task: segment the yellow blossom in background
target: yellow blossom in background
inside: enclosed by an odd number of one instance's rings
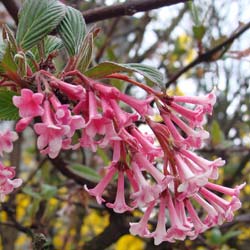
[[[92,234],[96,235],[101,233],[109,223],[109,216],[107,213],[103,214],[101,214],[94,210],[90,209],[89,214],[84,218],[83,225],[81,229],[81,231],[82,235],[87,236],[91,234]]]
[[[119,239],[115,245],[115,250],[143,250],[144,248],[144,242],[140,239],[137,237],[130,235],[124,235]]]

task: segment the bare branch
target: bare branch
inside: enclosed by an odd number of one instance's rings
[[[80,176],[73,172],[65,161],[59,156],[54,159],[49,159],[56,169],[60,171],[63,175],[69,178],[74,180],[77,184],[82,185],[86,185],[90,188],[93,188],[96,184]]]
[[[131,16],[135,14],[135,13],[148,11],[154,9],[160,8],[166,6],[174,5],[180,3],[184,3],[188,1],[189,0],[153,0],[155,1],[149,0],[133,0],[131,1],[127,1],[124,3],[113,5],[111,6],[101,7],[85,11],[83,13],[86,23],[91,23],[115,17],[124,16]]]
[[[204,53],[201,54],[194,60],[192,62],[181,69],[169,79],[165,86],[167,88],[179,78],[182,74],[186,72],[190,69],[199,64],[203,62],[208,62],[215,61],[215,59],[213,58],[218,52],[223,51],[223,49],[231,44],[235,39],[239,37],[246,31],[250,28],[250,22],[248,22],[231,35],[230,37],[220,44]],[[215,58],[218,59],[220,58]]]
[[[14,0],[1,0],[1,1],[7,10],[14,20],[17,25],[18,22],[18,12],[20,7],[18,3]]]

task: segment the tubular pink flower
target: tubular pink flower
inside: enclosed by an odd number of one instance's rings
[[[208,94],[204,96],[192,96],[194,97],[188,96],[173,96],[173,101],[178,102],[182,102],[186,103],[197,104],[201,105],[205,107],[207,113],[211,114],[212,113],[213,105],[215,104],[216,100],[216,96],[214,92],[215,91],[213,91]]]
[[[189,196],[197,192],[201,186],[204,186],[208,181],[208,177],[209,173],[205,172],[201,173],[197,172],[192,172],[191,168],[188,166],[181,156],[177,153],[174,155],[176,162],[176,166],[178,170],[178,173],[180,177],[181,183],[178,188],[178,192],[184,192],[184,196]]]
[[[58,125],[67,125],[70,127],[70,131],[68,135],[66,136],[71,137],[74,135],[75,131],[84,127],[85,123],[85,122],[82,116],[78,115],[76,115],[72,116],[71,112],[69,109],[69,105],[64,104],[63,106],[54,94],[51,98],[50,96],[50,101],[52,105],[55,110],[55,119]]]
[[[133,122],[137,121],[139,117],[138,114],[133,113],[129,113],[122,110],[119,106],[115,100],[110,100],[110,104],[114,112],[114,114],[115,118],[119,125],[119,128],[124,127],[130,126]]]
[[[118,173],[118,180],[117,189],[116,198],[114,203],[107,203],[106,206],[113,209],[115,213],[123,213],[127,211],[132,211],[133,209],[126,204],[125,199],[124,182],[124,174],[122,170],[119,170]]]
[[[21,132],[25,129],[26,129],[27,126],[32,122],[33,118],[34,117],[28,117],[24,118],[21,118],[16,124],[15,128],[17,132]]]
[[[180,147],[187,146],[188,146],[185,141],[185,139],[180,133],[174,125],[170,118],[167,115],[163,114],[162,113],[162,117],[164,121],[164,122],[171,134],[173,138],[173,141],[175,145]]]
[[[152,200],[148,205],[145,212],[144,213],[140,221],[136,223],[129,223],[130,225],[130,230],[129,230],[131,234],[136,235],[140,235],[138,236],[145,237],[150,236],[150,232],[149,232],[147,224],[154,207],[156,203],[156,200]]]
[[[101,83],[96,82],[93,84],[93,88],[99,92],[100,93],[106,98],[115,99],[117,99],[121,93],[119,90],[114,87],[107,86]]]
[[[205,188],[207,188],[211,190],[219,192],[226,195],[233,196],[237,196],[238,198],[241,189],[247,184],[245,183],[244,183],[240,185],[238,185],[234,188],[230,188],[220,185],[209,182],[205,185]]]
[[[132,162],[131,166],[135,176],[138,182],[139,189],[138,191],[131,194],[131,199],[133,199],[132,205],[135,207],[144,206],[151,202],[152,201],[158,199],[161,189],[160,185],[157,184],[151,185],[146,181],[139,168],[136,162]]]
[[[131,131],[131,135],[133,135],[138,142],[139,142],[141,146],[141,150],[140,151],[149,157],[151,161],[156,157],[160,157],[163,156],[163,152],[161,148],[159,147],[154,146],[153,143],[150,142],[145,135],[142,134],[137,128],[133,126],[130,130]]]
[[[178,113],[190,123],[188,124],[192,127],[202,127],[204,120],[205,112],[203,107],[201,106],[197,106],[194,110],[190,110],[190,109],[177,104],[175,102],[172,102],[171,101],[170,106],[174,111]]]
[[[3,152],[9,153],[12,152],[13,148],[13,142],[17,140],[18,138],[18,136],[16,132],[8,130],[4,131],[6,132],[0,132],[0,156],[3,156]]]
[[[63,141],[63,137],[64,137],[69,133],[70,129],[70,127],[66,125],[55,125],[53,121],[51,112],[50,108],[50,104],[48,100],[47,99],[44,103],[44,110],[45,110],[44,114],[42,118],[43,123],[38,123],[34,125],[35,132],[39,135],[37,142],[37,146],[41,153],[50,155],[49,156],[49,157],[54,158],[58,155],[62,147]]]
[[[239,199],[235,196],[233,196],[230,202],[218,196],[207,189],[203,187],[204,188],[201,188],[199,192],[202,194],[205,199],[211,203],[220,214],[222,218],[222,219],[226,219],[227,221],[231,221],[233,217],[233,211],[234,211],[238,210],[241,206],[241,203]]]
[[[164,180],[166,176],[162,173],[154,166],[148,161],[143,153],[138,153],[134,155],[133,159],[142,170],[146,170],[153,178],[154,176],[154,178],[158,184],[161,184],[163,180]]]
[[[73,100],[81,100],[85,95],[85,89],[80,85],[75,85],[68,83],[67,83],[56,78],[53,79],[55,80],[51,82],[52,86],[54,86],[58,88],[69,98]]]
[[[200,148],[203,140],[209,138],[209,133],[206,131],[202,129],[196,130],[194,130],[186,124],[180,119],[176,116],[170,113],[170,117],[172,121],[174,121],[177,126],[184,131],[188,138],[185,140],[188,140],[191,147],[193,147]]]
[[[88,189],[86,185],[84,187],[87,192],[92,196],[96,196],[95,197],[97,201],[99,205],[100,204],[105,201],[102,197],[102,195],[105,189],[110,182],[117,171],[117,169],[113,163],[108,167],[107,172],[107,174],[105,176],[95,187],[96,188]]]
[[[189,216],[190,222],[192,222],[194,229],[193,233],[191,234],[190,239],[194,239],[201,233],[207,230],[209,227],[202,222],[199,217],[197,213],[194,208],[189,199],[187,199],[186,198],[185,203]]]
[[[221,224],[221,219],[220,221],[219,215],[215,208],[204,199],[197,193],[192,196],[193,199],[200,204],[203,209],[207,212],[207,215],[203,223],[209,227],[213,226],[217,224]]]
[[[14,167],[8,167],[4,166],[0,161],[0,201],[4,201],[5,194],[6,195],[10,193],[15,189],[13,188],[17,188],[22,185],[22,180],[18,178],[14,179],[13,179],[15,176],[15,172]]]
[[[167,207],[169,211],[169,218],[171,223],[171,227],[167,230],[167,234],[166,235],[165,240],[171,242],[175,242],[175,240],[184,240],[188,234],[189,228],[187,228],[182,224],[178,215],[172,199],[171,195],[168,190],[166,195],[167,199]]]
[[[158,245],[164,241],[165,241],[166,235],[167,235],[166,226],[166,217],[165,213],[166,203],[166,198],[163,194],[160,198],[160,203],[159,207],[157,225],[155,231],[150,234],[150,236],[154,238],[154,244],[157,245]]]
[[[142,116],[149,115],[153,114],[153,111],[150,105],[149,105],[151,101],[155,98],[153,97],[149,97],[145,100],[139,100],[135,98],[122,93],[119,94],[119,99],[125,103],[127,104],[134,109]]]
[[[21,96],[14,96],[13,99],[13,104],[17,107],[19,108],[19,113],[20,117],[25,118],[31,117],[42,116],[44,112],[43,108],[40,106],[42,103],[44,98],[43,94],[39,93],[33,93],[31,90],[27,89],[22,89],[21,92]]]
[[[192,161],[200,167],[205,171],[211,170],[211,175],[210,173],[209,178],[213,179],[217,179],[218,177],[218,167],[220,167],[224,165],[225,163],[225,161],[220,158],[215,159],[214,161],[210,161],[203,158],[188,150],[182,149],[180,149],[180,153],[184,156]]]
[[[88,135],[94,137],[97,133],[103,135],[105,132],[105,128],[104,123],[108,121],[108,119],[104,118],[99,112],[98,114],[97,105],[97,101],[95,96],[93,92],[89,90],[88,95],[89,114],[88,120],[84,127],[85,127],[86,130],[85,131]]]

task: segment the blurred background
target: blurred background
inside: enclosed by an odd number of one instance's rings
[[[212,117],[208,117],[205,127],[211,134],[211,138],[199,152],[209,159],[223,157],[227,163],[225,167],[221,168],[218,183],[231,187],[244,182],[248,183],[241,194],[242,207],[237,213],[233,221],[212,229],[199,236],[196,240],[173,243],[165,243],[154,247],[152,239],[142,239],[128,234],[128,218],[141,216],[140,210],[132,214],[116,215],[101,206],[97,206],[95,200],[89,197],[80,185],[53,166],[51,162],[39,155],[35,147],[35,138],[32,130],[28,128],[20,137],[19,141],[15,144],[15,151],[4,161],[16,167],[17,173],[24,181],[22,188],[10,195],[0,206],[0,250],[19,250],[38,249],[33,246],[29,231],[31,229],[38,232],[37,237],[46,242],[46,249],[66,250],[91,249],[126,250],[177,249],[218,250],[242,250],[249,249],[250,239],[250,67],[250,29],[203,62],[196,65],[185,72],[175,81],[170,81],[180,69],[191,63],[198,56],[210,50],[227,39],[244,25],[250,21],[249,0],[195,0],[191,6],[183,3],[129,16],[109,19],[94,23],[102,30],[95,40],[95,46],[93,65],[106,60],[122,63],[144,63],[158,68],[164,73],[170,94],[181,95],[195,95],[203,94],[215,88],[218,98]],[[96,155],[87,151],[75,154],[67,153],[66,158],[75,162],[75,173],[92,181],[94,174],[87,174],[87,170],[77,169],[77,163],[83,163],[95,171],[97,180],[102,174],[102,167],[108,165],[110,153],[99,149]],[[63,0],[66,4],[83,11],[106,5],[112,5],[126,1],[104,0],[89,1],[77,0]],[[6,23],[15,30],[15,23],[0,1],[0,23]],[[133,95],[143,98],[144,93],[134,87],[121,85],[120,81],[112,80],[114,85]],[[0,129],[13,126],[13,123],[0,122]],[[62,65],[62,58],[56,61]],[[93,27],[94,22],[87,27]],[[46,237],[38,233],[43,233]]]

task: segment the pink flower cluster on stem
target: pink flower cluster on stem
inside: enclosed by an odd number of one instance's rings
[[[13,188],[17,188],[22,184],[22,180],[19,178],[14,179],[15,175],[15,168],[10,166],[5,166],[0,160],[0,201],[4,201],[5,196],[10,193],[15,189]],[[7,130],[3,132],[0,132],[0,156],[3,156],[3,152],[5,152],[10,153],[13,149],[13,142],[17,140],[18,136],[16,132],[8,130]]]
[[[170,97],[131,80],[131,82],[149,92],[146,100],[139,100],[122,92],[115,88],[89,78],[76,71],[68,72],[59,79],[47,72],[41,71],[38,78],[36,94],[28,89],[22,89],[21,96],[13,97],[13,103],[18,107],[21,119],[18,123],[17,130],[21,131],[36,118],[34,129],[38,136],[37,145],[40,152],[52,158],[57,157],[61,150],[76,150],[80,147],[88,148],[95,152],[98,147],[112,149],[113,155],[112,161],[105,169],[105,177],[92,189],[85,188],[90,195],[95,197],[99,204],[105,203],[117,213],[130,212],[136,209],[142,209],[144,213],[140,221],[130,223],[130,232],[141,237],[153,237],[156,245],[164,241],[173,242],[177,240],[183,240],[187,237],[194,239],[201,233],[213,226],[232,220],[234,211],[240,208],[239,192],[243,188],[244,184],[231,188],[218,185],[210,181],[218,179],[218,168],[224,165],[225,161],[220,158],[210,161],[195,153],[193,149],[199,149],[209,137],[209,133],[202,128],[207,114],[211,115],[216,99],[215,92],[199,97],[177,96]],[[116,195],[112,201],[106,201],[108,185],[112,182],[117,182]],[[144,132],[135,123],[144,122],[153,133],[149,134]],[[155,216],[157,223],[155,229],[150,230],[148,226],[150,219]],[[129,77],[114,73],[111,77],[129,81]],[[156,122],[152,117],[157,112],[161,117],[163,122]],[[78,130],[80,136],[77,141],[72,139]],[[71,76],[71,84],[64,80],[64,76]],[[198,216],[196,209],[203,210],[203,216]],[[151,106],[151,101],[155,101],[157,108]],[[125,179],[129,185],[129,189],[125,188]],[[227,195],[230,199],[224,199],[222,195]]]

